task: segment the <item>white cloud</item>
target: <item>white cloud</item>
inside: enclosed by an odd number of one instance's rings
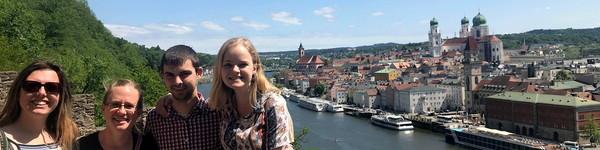
[[[243,17],[237,16],[232,17],[230,20],[236,22],[241,22],[245,20]]]
[[[256,22],[252,21],[250,22],[246,22],[242,23],[243,26],[250,27],[256,30],[263,30],[270,27],[270,25]]]
[[[193,29],[190,27],[182,25],[172,24],[164,24],[162,25],[153,24],[149,25],[143,26],[147,29],[160,31],[172,33],[177,34],[184,34],[193,32]]]
[[[330,7],[323,7],[321,8],[313,11],[315,15],[321,16],[325,18],[330,22],[333,22],[335,18],[335,16],[333,14],[335,11],[336,10]]]
[[[552,9],[551,8],[550,6],[547,6],[543,9],[548,10]]]
[[[374,12],[370,14],[373,16],[381,16],[385,14],[382,12]]]
[[[293,17],[290,13],[282,11],[282,12],[273,13],[271,14],[272,18],[272,20],[281,22],[285,24],[301,25],[302,24],[299,18],[295,17]]]
[[[207,29],[217,31],[223,31],[226,29],[224,28],[218,24],[215,23],[210,21],[203,21],[201,24],[201,26]]]
[[[111,32],[114,36],[123,38],[123,37],[139,35],[148,34],[152,32],[148,30],[140,27],[126,25],[110,24],[104,24],[105,27],[111,31]]]

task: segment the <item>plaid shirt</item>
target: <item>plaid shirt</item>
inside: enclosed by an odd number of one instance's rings
[[[166,103],[165,107],[168,113],[167,117],[160,116],[155,110],[151,110],[148,115],[147,119],[145,140],[148,139],[155,142],[145,141],[145,143],[156,143],[156,147],[148,145],[149,149],[182,149],[186,150],[190,149],[199,150],[209,150],[222,149],[222,148],[219,138],[219,134],[221,118],[217,111],[210,110],[208,103],[200,93],[198,93],[199,101],[192,109],[190,112],[189,117],[186,118],[178,114],[171,104]]]

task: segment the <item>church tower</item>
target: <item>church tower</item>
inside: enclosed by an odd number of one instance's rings
[[[298,49],[298,59],[302,58],[304,55],[304,49],[302,43],[300,43],[300,45]]]
[[[469,36],[470,35],[469,26],[469,21],[466,16],[461,20],[461,29],[459,33],[460,33],[460,38],[464,38]]]
[[[473,18],[473,26],[471,31],[472,36],[475,37],[476,40],[479,40],[488,35],[489,35],[489,31],[488,26],[487,26],[485,17],[479,13]]]
[[[441,55],[441,47],[442,43],[441,34],[438,29],[438,22],[435,17],[430,22],[429,43],[430,41],[430,50],[433,57],[440,57]]]
[[[463,62],[464,70],[464,80],[465,92],[467,107],[467,111],[473,113],[477,113],[482,112],[484,107],[482,107],[483,102],[482,102],[480,97],[477,97],[474,91],[477,85],[481,79],[481,65],[482,63],[479,58],[478,42],[476,41],[474,37],[468,37],[466,46],[464,52],[464,58]]]

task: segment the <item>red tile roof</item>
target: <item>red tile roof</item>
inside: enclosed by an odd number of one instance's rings
[[[451,39],[447,39],[444,43],[443,46],[456,45],[465,44],[467,42],[468,38],[455,38]]]
[[[298,59],[296,63],[299,64],[324,64],[324,63],[321,59],[319,55],[315,55],[311,56],[304,56],[299,59]]]

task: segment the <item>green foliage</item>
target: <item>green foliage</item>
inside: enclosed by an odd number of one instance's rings
[[[294,139],[295,139],[293,143],[292,144],[293,148],[297,150],[301,150],[303,146],[302,147],[302,143],[304,143],[305,137],[309,132],[309,129],[307,128],[302,128],[302,129],[299,134],[294,134],[296,135]]]
[[[85,1],[69,0],[54,0],[50,1],[42,0],[0,0],[0,55],[0,71],[19,71],[34,60],[43,59],[52,61],[62,66],[71,84],[73,93],[77,94],[86,93],[95,95],[98,113],[104,91],[103,84],[112,79],[124,78],[133,80],[139,83],[144,93],[144,103],[148,106],[153,106],[156,100],[166,92],[157,70],[164,51],[158,46],[148,48],[144,46],[129,42],[121,38],[114,37],[93,14]],[[206,54],[199,54],[202,64],[211,65],[214,57]],[[103,120],[101,115],[97,115],[97,125],[103,125]]]
[[[317,84],[314,91],[316,95],[320,96],[324,94],[325,94],[326,90],[326,85],[321,83]]]
[[[561,81],[572,80],[573,78],[572,74],[568,71],[566,70],[562,70],[558,72],[557,73],[555,76],[555,80]]]
[[[600,129],[597,123],[594,121],[593,116],[589,116],[591,117],[588,117],[586,126],[585,127],[585,133],[589,135],[590,137],[590,142],[593,143],[597,143],[600,137],[600,130],[597,129]]]
[[[507,34],[498,36],[503,42],[504,48],[509,49],[520,49],[525,41],[526,45],[532,44],[563,44],[564,55],[567,59],[576,58],[581,58],[591,56],[600,56],[600,28],[578,29],[570,29],[540,30],[533,30],[528,32],[515,34]]]

